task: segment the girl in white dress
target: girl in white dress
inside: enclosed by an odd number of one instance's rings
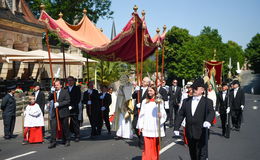
[[[164,123],[166,120],[167,116],[163,105],[161,102],[159,106],[155,101],[156,92],[156,88],[154,87],[148,87],[148,97],[142,103],[142,105],[138,120],[137,127],[142,133],[142,134],[144,138],[144,147],[142,155],[142,160],[158,160],[159,158],[160,145],[159,142],[159,133],[160,131],[160,136],[163,137],[165,136],[164,127]],[[160,113],[158,108],[160,106]],[[160,125],[159,122],[159,117],[160,119]]]

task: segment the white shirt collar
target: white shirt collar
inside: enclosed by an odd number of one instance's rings
[[[237,88],[235,88],[234,91],[238,91],[239,87]]]
[[[193,96],[192,100],[195,100],[200,101],[200,100],[202,96],[203,95],[199,96]]]

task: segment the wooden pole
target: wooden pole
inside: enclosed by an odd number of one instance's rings
[[[53,74],[52,63],[50,51],[49,40],[48,33],[48,29],[46,29],[46,43],[48,51],[49,62],[51,75],[52,83],[53,87],[55,83]],[[61,130],[59,121],[59,117],[58,108],[56,108],[55,111],[56,111],[56,115],[57,123],[58,131],[59,131]],[[56,92],[52,93],[54,94],[54,104],[57,100],[57,97]]]
[[[140,73],[140,83],[142,81],[143,75],[143,63],[144,59],[143,61],[144,55],[144,39],[145,29],[146,25],[145,27],[143,22],[142,25],[142,29],[141,44],[141,58]],[[145,11],[142,11],[142,14],[143,20],[144,22],[145,15]]]
[[[87,82],[89,83],[90,78],[89,73],[89,60],[87,55]]]
[[[162,81],[164,78],[164,64],[165,66],[164,62],[165,58],[164,59],[165,53],[165,46],[163,42],[162,43],[162,60],[161,73],[162,74],[161,77]],[[163,28],[163,34],[166,30],[166,25],[164,25]]]
[[[64,75],[63,73],[64,82],[64,86],[65,86],[67,82],[66,77],[67,79],[66,72],[66,66],[65,62],[66,64],[65,59],[65,52],[64,45],[62,42],[62,46],[63,58],[63,71]]]
[[[136,73],[137,81],[137,85],[140,86],[139,71],[139,55],[138,51],[139,53],[138,38],[138,23],[137,10],[138,8],[135,4],[134,8],[135,24],[135,31],[136,47]],[[137,104],[140,103],[140,91],[138,91],[137,102]],[[141,109],[138,109],[138,113],[140,110]]]
[[[155,52],[156,52],[156,89],[158,87],[157,82],[158,78],[159,79],[158,75],[159,69],[159,63],[158,65],[159,61],[159,51],[158,50],[159,44],[156,45],[158,45]],[[156,31],[158,35],[159,36],[160,29],[158,27]]]

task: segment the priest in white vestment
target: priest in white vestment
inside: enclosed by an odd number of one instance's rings
[[[128,76],[124,75],[120,78],[120,82],[121,84],[119,88],[117,93],[117,97],[115,113],[115,124],[116,136],[117,136],[121,138],[132,139],[133,137],[132,124],[131,120],[133,109],[134,108],[132,104],[132,95],[133,87],[129,80]]]

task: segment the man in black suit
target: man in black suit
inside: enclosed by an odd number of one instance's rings
[[[3,97],[1,107],[3,120],[4,126],[4,138],[7,139],[13,138],[13,133],[15,125],[16,117],[16,101],[14,97],[16,87],[17,86],[13,85],[8,87],[7,88],[8,93]]]
[[[102,118],[100,102],[98,90],[94,89],[94,82],[92,81],[91,80],[88,84],[88,90],[84,92],[83,99],[83,104],[86,104],[87,113],[90,123],[92,131],[91,132],[91,136],[96,136],[101,134],[101,130],[100,126],[102,126]]]
[[[230,106],[229,108],[228,103],[229,99],[228,101],[229,96],[228,89],[228,85],[226,83],[222,83],[222,91],[219,92],[217,96],[217,97],[216,114],[220,114],[220,116],[222,127],[222,136],[225,136],[227,139],[228,137],[226,137],[226,130],[227,128],[226,129],[227,118],[227,114],[229,114],[230,110]]]
[[[108,131],[108,134],[111,134],[111,129],[109,119],[109,106],[111,105],[112,101],[111,95],[108,92],[107,94],[108,88],[108,87],[104,85],[103,87],[102,85],[101,91],[102,89],[102,93],[100,93],[100,98],[99,96],[100,100],[101,107],[102,117],[102,122],[100,128],[101,126],[100,131],[103,125],[103,121],[105,121],[106,127]]]
[[[75,78],[71,76],[69,76],[68,79],[68,87],[65,88],[68,90],[70,97],[70,107],[69,105],[70,113],[70,131],[75,134],[75,142],[78,142],[80,138],[80,124],[78,118],[79,112],[79,108],[78,104],[80,103],[81,97],[81,91],[79,87],[75,85]]]
[[[150,78],[146,77],[144,77],[142,81],[142,87],[136,86],[135,89],[134,93],[132,94],[132,98],[135,99],[134,113],[134,117],[132,122],[132,126],[135,131],[135,134],[138,136],[139,140],[139,147],[142,147],[143,145],[143,138],[139,131],[136,127],[138,119],[140,108],[141,110],[141,105],[143,100],[147,98],[148,91],[147,90],[148,87],[150,83]],[[139,98],[138,97],[139,94]],[[138,101],[139,100],[139,103]]]
[[[245,95],[243,91],[240,87],[239,81],[238,80],[234,80],[232,83],[233,85],[233,89],[230,94],[231,110],[231,116],[233,127],[235,127],[235,130],[238,131],[240,130],[242,114],[244,108],[245,102]]]
[[[206,138],[207,129],[210,128],[212,122],[214,118],[215,114],[213,107],[213,101],[203,96],[204,93],[206,89],[206,87],[202,78],[199,78],[194,82],[193,87],[193,96],[183,100],[182,106],[177,117],[176,122],[174,125],[174,134],[178,136],[179,136],[179,129],[184,118],[186,118],[186,132],[190,154],[191,159],[194,160],[206,160],[207,157]]]
[[[56,94],[56,101],[53,105],[51,119],[51,142],[48,148],[52,148],[56,147],[56,136],[57,130],[56,132],[57,126],[57,116],[55,110],[58,109],[58,115],[61,126],[62,134],[63,145],[64,143],[66,147],[69,146],[70,146],[70,139],[69,126],[68,121],[70,113],[69,109],[70,101],[70,97],[68,91],[64,89],[62,89],[61,81],[60,80],[56,80],[54,85],[55,89],[55,91],[54,92],[50,94],[49,100],[54,100],[54,94]]]
[[[168,101],[168,94],[166,89],[162,87],[162,83],[161,80],[158,79],[157,82],[157,88],[159,95],[160,93],[161,98],[164,102],[167,101]]]
[[[34,90],[33,95],[34,95],[36,100],[35,103],[37,103],[39,105],[42,112],[44,118],[44,110],[46,102],[45,101],[45,96],[44,92],[40,90],[40,84],[39,82],[35,82],[33,85],[34,88],[32,89]],[[43,125],[43,130],[42,130],[43,132],[43,136],[45,132],[45,128]]]
[[[173,109],[174,111],[174,121],[175,123],[176,119],[179,109],[179,107],[182,95],[181,90],[181,89],[178,85],[177,87],[178,82],[175,78],[172,82],[172,86],[169,87],[169,94],[168,92],[169,96],[169,118],[168,118],[170,122],[169,125],[169,127],[173,127]]]

